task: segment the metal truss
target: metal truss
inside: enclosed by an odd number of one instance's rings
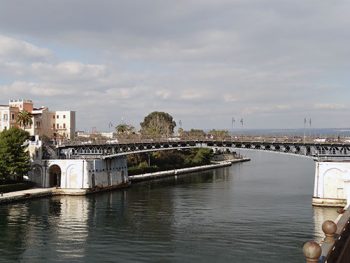
[[[350,158],[350,144],[332,143],[309,143],[277,142],[245,141],[233,141],[205,140],[186,140],[173,142],[166,141],[148,142],[118,143],[114,144],[92,144],[88,145],[84,144],[76,145],[62,145],[58,147],[58,151],[60,158],[66,158],[70,159],[79,158],[97,158],[106,159],[129,154],[165,150],[170,150],[201,147],[206,148],[215,148],[220,149],[224,148],[229,149],[246,149],[268,151],[293,154],[306,156],[314,158]]]

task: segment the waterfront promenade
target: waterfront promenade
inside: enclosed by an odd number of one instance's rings
[[[54,187],[50,187],[52,188],[34,188],[25,190],[17,191],[6,193],[2,193],[0,196],[0,205],[5,203],[9,203],[28,200],[37,198],[53,196],[58,195],[84,195],[88,192],[84,189],[62,189]]]
[[[2,193],[0,196],[0,204],[14,202],[30,199],[42,197],[52,196],[56,194],[58,189],[54,188],[33,188],[35,189],[30,189],[12,192],[6,193]]]

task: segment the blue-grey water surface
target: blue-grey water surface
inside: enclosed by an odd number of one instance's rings
[[[251,162],[234,165],[230,167],[137,184],[125,190],[101,193],[84,197],[60,197],[39,199],[21,203],[0,206],[0,262],[217,262],[283,262],[288,263],[305,261],[302,254],[302,246],[305,241],[320,237],[319,226],[325,218],[337,216],[333,209],[312,208],[311,201],[313,188],[314,164],[312,160],[300,157],[262,152],[244,152],[252,158]]]

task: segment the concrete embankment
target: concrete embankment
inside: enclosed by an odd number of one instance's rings
[[[52,188],[38,188],[6,193],[0,193],[0,204],[12,203],[31,199],[61,195],[83,195],[120,188],[127,187],[130,185],[128,184],[124,184],[116,187],[99,188],[91,189],[62,189],[54,187]],[[209,165],[178,169],[146,174],[139,175],[129,176],[129,181],[135,183],[141,181],[150,180],[167,177],[188,173],[219,168],[224,167],[230,166],[234,163],[243,162],[249,161],[251,159],[245,158],[243,159],[238,159],[228,160],[223,162],[219,162]]]
[[[244,159],[235,159],[226,161],[218,162],[208,165],[199,166],[186,168],[170,170],[152,173],[150,173],[138,175],[129,176],[129,180],[133,183],[150,180],[174,176],[181,174],[191,173],[194,172],[219,168],[224,167],[230,166],[234,163],[245,162],[251,160],[247,158],[242,158]]]
[[[56,192],[56,188],[37,188],[33,189],[30,189],[19,191],[14,192],[4,193],[0,195],[0,204],[16,202],[25,200],[43,197],[52,196],[57,194]]]
[[[54,187],[52,188],[37,188],[18,191],[6,193],[0,193],[0,204],[10,203],[28,200],[28,199],[32,199],[46,197],[62,195],[76,196],[80,196],[100,192],[113,190],[128,187],[130,183],[124,183],[126,184],[121,184],[117,186],[103,187],[97,187],[93,189],[63,189]]]

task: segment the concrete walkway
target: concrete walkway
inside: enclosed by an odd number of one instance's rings
[[[0,194],[0,204],[7,203],[29,199],[41,197],[56,195],[57,189],[55,188],[33,188],[35,189],[30,189],[19,191],[12,192]]]

